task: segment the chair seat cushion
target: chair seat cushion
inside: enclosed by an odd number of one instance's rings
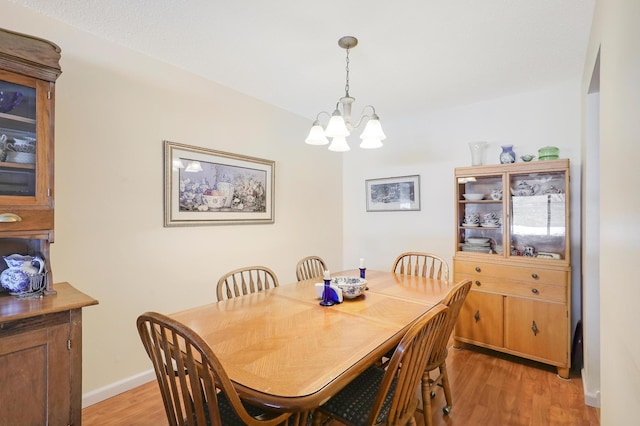
[[[224,393],[220,392],[217,396],[219,413],[223,425],[228,426],[247,426],[237,415],[233,409],[228,399]],[[255,417],[265,413],[258,408],[245,403],[243,403],[249,414]],[[208,411],[204,411],[207,418],[207,426],[211,424],[208,414]]]
[[[366,425],[367,420],[380,387],[385,371],[385,370],[378,367],[374,366],[369,368],[356,378],[337,394],[328,401],[321,407],[321,411],[354,425]],[[376,424],[384,423],[389,415],[392,400],[395,392],[396,380],[394,379],[388,392],[378,417],[376,420]]]

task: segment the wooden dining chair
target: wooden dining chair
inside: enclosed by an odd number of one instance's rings
[[[208,344],[193,330],[179,322],[159,313],[147,312],[137,318],[137,328],[144,347],[153,364],[168,420],[169,426],[209,426],[233,426],[254,425],[271,426],[287,424],[291,414],[287,413],[274,413],[262,408],[243,403],[218,359]]]
[[[449,267],[446,261],[442,258],[434,254],[422,252],[405,252],[398,256],[393,263],[392,272],[408,275],[412,275],[425,277],[449,281]]]
[[[324,271],[327,270],[326,262],[322,258],[318,256],[309,256],[302,259],[297,263],[296,268],[296,276],[298,281],[314,278],[323,277]]]
[[[450,290],[442,303],[449,308],[449,313],[448,318],[442,333],[440,339],[436,341],[427,361],[422,380],[422,392],[424,424],[427,426],[432,426],[431,409],[431,399],[436,397],[435,390],[437,386],[441,386],[444,391],[446,401],[446,405],[443,409],[443,413],[448,415],[452,407],[452,399],[451,392],[446,365],[446,359],[448,354],[448,350],[447,346],[457,318],[463,304],[470,290],[472,281],[467,279],[459,282]],[[435,378],[431,378],[431,372],[438,369],[438,376]]]
[[[447,322],[449,308],[440,304],[431,309],[416,320],[402,338],[385,369],[374,365],[366,370],[318,409],[318,415],[327,416],[347,425],[356,426],[389,425],[399,426],[407,424],[416,425],[414,414],[419,405],[419,389],[426,363]]]
[[[217,287],[217,299],[219,301],[261,291],[270,288],[279,286],[278,280],[276,274],[269,268],[262,266],[250,266],[236,269],[225,274],[218,280]]]

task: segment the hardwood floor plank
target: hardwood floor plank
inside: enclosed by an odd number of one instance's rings
[[[469,347],[459,350],[450,349],[447,364],[452,391],[453,407],[450,415],[443,414],[442,409],[446,404],[443,391],[438,389],[432,403],[433,426],[481,426],[486,425],[535,426],[545,425],[600,426],[599,409],[585,406],[582,382],[579,374],[572,372],[570,380],[559,379],[553,367],[479,348]],[[154,381],[84,409],[82,413],[83,426],[160,426],[168,424],[157,385]],[[424,426],[422,414],[416,413],[417,426]],[[330,426],[340,426],[337,421]]]

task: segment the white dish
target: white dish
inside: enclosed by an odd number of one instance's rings
[[[477,223],[463,223],[462,226],[465,227],[477,227],[480,225]]]
[[[491,253],[491,249],[489,248],[481,247],[477,248],[473,247],[463,246],[462,249],[462,251],[471,252],[481,253],[485,253],[489,254]]]
[[[463,194],[463,197],[467,200],[474,200],[472,201],[482,200],[485,196],[485,194]]]
[[[494,229],[499,228],[499,225],[497,224],[492,223],[490,224],[482,223],[480,226],[484,228]]]
[[[556,253],[540,252],[539,251],[536,255],[537,258],[559,259],[561,258],[560,254]]]
[[[477,238],[473,237],[475,238],[466,238],[466,243],[477,244],[487,243],[491,240],[488,238]]]

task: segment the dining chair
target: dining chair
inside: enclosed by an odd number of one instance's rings
[[[446,261],[442,258],[434,254],[422,252],[405,252],[398,256],[393,263],[392,272],[397,273],[439,279],[449,281],[449,267]]]
[[[318,415],[327,416],[347,425],[356,426],[389,425],[399,426],[407,424],[416,425],[414,414],[419,405],[419,389],[426,363],[447,322],[449,308],[440,304],[432,308],[415,321],[401,339],[385,369],[375,365],[370,367],[357,377],[338,393],[317,409]]]
[[[261,291],[270,288],[279,286],[278,280],[276,274],[269,268],[262,266],[250,266],[236,269],[225,274],[218,280],[217,287],[217,299],[219,301]]]
[[[424,424],[427,426],[432,426],[431,409],[431,399],[436,397],[435,390],[437,386],[441,386],[444,391],[446,401],[446,405],[443,409],[443,413],[448,415],[452,407],[452,399],[451,392],[446,365],[446,359],[448,354],[448,350],[447,346],[457,318],[463,304],[470,290],[472,281],[467,279],[459,282],[448,292],[442,303],[449,308],[449,315],[439,340],[436,341],[433,349],[429,355],[422,379],[422,392]],[[435,379],[431,378],[431,372],[437,369],[439,374]]]
[[[196,333],[185,325],[164,315],[153,312],[147,312],[137,317],[137,328],[144,347],[153,364],[168,420],[170,426],[195,425],[231,426],[256,425],[267,426],[286,425],[290,417],[291,413],[276,413],[244,403],[240,398],[226,372],[208,344]]]
[[[296,268],[296,276],[298,281],[314,278],[323,277],[324,271],[327,270],[326,262],[322,258],[318,256],[309,256],[302,259],[297,263]]]

